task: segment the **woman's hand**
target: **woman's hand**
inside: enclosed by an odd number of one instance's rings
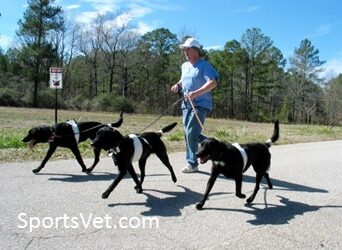
[[[179,83],[174,84],[171,88],[171,92],[176,93],[178,93],[180,87]]]

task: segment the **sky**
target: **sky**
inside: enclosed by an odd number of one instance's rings
[[[299,47],[302,40],[309,39],[314,47],[319,50],[320,60],[327,61],[324,65],[325,70],[322,76],[328,79],[342,73],[342,0],[210,0],[81,0],[56,0],[54,4],[61,6],[65,13],[81,23],[90,23],[97,14],[126,13],[125,19],[142,34],[160,28],[166,28],[176,35],[191,34],[195,36],[206,49],[222,49],[225,43],[234,39],[240,41],[243,34],[247,29],[255,27],[260,28],[262,33],[272,40],[274,46],[280,49],[286,59],[292,56],[295,49]],[[18,29],[18,20],[22,18],[27,6],[27,0],[10,0],[0,6],[0,47],[4,49],[9,48],[15,39],[15,33]]]

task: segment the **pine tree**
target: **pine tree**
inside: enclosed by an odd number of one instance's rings
[[[63,24],[62,11],[61,7],[53,6],[53,0],[28,0],[28,6],[24,14],[23,19],[20,19],[18,23],[19,27],[17,34],[21,42],[21,57],[24,64],[27,68],[27,73],[29,78],[34,83],[32,104],[34,107],[38,106],[38,98],[39,84],[48,78],[48,70],[57,56],[57,52],[55,47],[53,44],[50,36],[52,32],[62,28]]]

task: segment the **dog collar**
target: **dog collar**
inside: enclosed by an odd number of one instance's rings
[[[77,143],[79,142],[80,132],[79,134],[79,129],[76,122],[74,121],[76,120],[70,120],[66,122],[70,125],[71,125],[73,130],[76,142]]]
[[[106,125],[114,130],[112,131],[115,131],[117,129],[110,124],[108,124]]]
[[[237,143],[233,143],[232,145],[239,150],[240,153],[243,159],[243,170],[246,167],[248,158],[246,153],[244,149]]]
[[[120,150],[119,146],[116,147],[112,149],[110,149],[107,151],[107,155],[111,157],[114,155],[118,154],[119,152],[120,154]]]
[[[116,148],[111,149],[107,151],[107,154],[110,158],[111,156],[113,160],[115,165],[119,165],[117,163],[116,155],[121,152],[120,151],[119,146],[118,145]]]
[[[213,161],[215,165],[218,165],[223,167],[226,166],[225,162],[223,161]]]

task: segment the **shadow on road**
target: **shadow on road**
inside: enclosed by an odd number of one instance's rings
[[[288,224],[290,220],[294,219],[295,217],[300,215],[304,215],[304,213],[317,211],[323,208],[342,208],[342,206],[328,205],[325,206],[311,205],[295,201],[291,201],[290,199],[280,196],[278,196],[280,199],[280,203],[285,205],[265,204],[260,203],[258,204],[246,204],[245,207],[247,209],[240,209],[218,208],[203,208],[206,210],[224,211],[231,212],[236,212],[250,214],[255,216],[255,219],[249,220],[247,222],[253,225],[279,225]],[[256,206],[266,206],[261,208]]]
[[[268,204],[266,198],[266,194],[269,189],[265,188],[265,193],[264,203],[255,204],[246,204],[244,208],[240,209],[232,208],[220,208],[204,207],[204,210],[208,210],[234,212],[244,213],[253,215],[256,219],[246,221],[253,225],[267,225],[265,224],[278,225],[286,224],[295,217],[305,213],[317,211],[323,208],[342,208],[342,206],[323,206],[311,205],[291,200],[285,197],[279,196],[281,205],[272,204]],[[147,198],[145,202],[119,203],[117,204],[113,203],[108,205],[109,207],[126,206],[144,206],[150,209],[141,213],[144,216],[157,216],[170,217],[181,216],[183,209],[188,206],[194,205],[201,200],[203,194],[193,191],[189,188],[178,185],[183,191],[162,191],[154,189],[144,189],[144,194]],[[91,174],[65,174],[41,173],[38,175],[50,175],[55,176],[48,179],[52,181],[73,182],[79,183],[91,181],[107,181],[111,182],[117,175],[105,172],[96,172]],[[326,190],[275,179],[271,179],[275,190],[279,190],[300,192],[321,193],[329,193]],[[244,183],[255,183],[255,176],[244,176]],[[229,192],[219,192],[213,193],[209,196],[219,196],[225,194],[234,194],[234,189]],[[199,174],[210,175],[206,172],[200,172]],[[128,173],[125,178],[131,178]],[[203,184],[205,189],[206,180]],[[160,197],[160,194],[167,197]],[[158,195],[153,194],[158,193]]]
[[[143,194],[147,197],[146,202],[134,203],[127,203],[109,204],[108,207],[125,206],[145,206],[150,209],[141,213],[144,216],[158,216],[169,217],[180,216],[181,212],[184,207],[196,204],[202,197],[202,193],[195,192],[190,189],[183,186],[176,185],[185,191],[163,191],[152,189],[145,189]],[[155,192],[168,196],[166,198],[162,198],[155,196],[150,193]]]
[[[77,182],[100,181],[111,181],[115,178],[117,174],[114,174],[106,172],[94,172],[89,174],[84,173],[80,174],[71,174],[49,173],[40,173],[36,175],[47,175],[56,176],[58,177],[52,177],[48,179],[52,181],[73,182]],[[328,193],[328,191],[323,189],[316,188],[294,183],[289,182],[281,180],[274,179],[271,177],[272,182],[275,190],[281,190],[303,192]],[[255,176],[244,176],[243,182],[248,183],[255,183]],[[168,176],[168,174],[147,174],[146,177],[151,176],[157,177],[160,176]],[[208,172],[200,171],[199,174],[210,175]],[[123,178],[130,178],[132,177],[128,174]],[[226,177],[220,176],[219,179],[227,179]],[[266,184],[265,180],[263,179],[262,183]],[[232,181],[232,179],[228,179],[228,181]],[[139,178],[139,174],[138,175]]]
[[[93,181],[112,181],[116,178],[117,174],[110,173],[106,172],[91,172],[93,173],[72,174],[51,173],[38,173],[35,175],[56,176],[54,177],[49,178],[50,181],[57,181],[66,182],[77,183]],[[149,175],[146,175],[146,177],[151,176],[157,177],[162,176],[168,176],[168,174],[153,174]],[[128,179],[127,178],[131,179],[131,175],[127,174],[124,177],[124,179]],[[137,172],[137,175],[140,179],[140,176]]]
[[[290,191],[305,192],[324,193],[328,193],[328,191],[323,189],[316,188],[303,185],[285,181],[276,179],[273,179],[271,175],[270,177],[275,190],[283,190]],[[244,183],[255,183],[255,176],[244,175],[243,180]],[[202,171],[198,173],[210,176],[210,173]],[[221,174],[218,178],[227,180],[228,179]],[[267,185],[267,184],[264,177],[261,183]],[[234,179],[229,179],[228,180],[232,181]]]
[[[54,177],[49,178],[50,181],[59,181],[64,182],[79,183],[93,181],[110,181],[114,179],[115,175],[111,173],[105,172],[98,172],[94,174],[93,173],[87,174],[86,173],[82,174],[70,174],[50,173],[40,173],[35,175],[56,176]]]

